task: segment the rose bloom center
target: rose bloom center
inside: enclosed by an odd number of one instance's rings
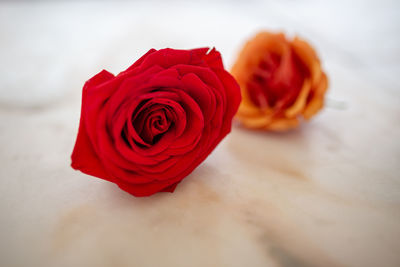
[[[254,67],[250,76],[247,82],[247,87],[249,92],[250,98],[254,104],[260,107],[281,108],[285,108],[293,104],[297,97],[300,91],[306,74],[306,70],[302,63],[291,49],[287,53],[281,54],[271,53],[267,53],[259,60],[258,64]]]
[[[132,124],[136,131],[142,139],[144,141],[149,145],[153,145],[159,141],[162,138],[163,134],[167,132],[173,124],[172,117],[170,109],[166,106],[160,105],[153,105],[144,110],[143,110],[132,119]]]

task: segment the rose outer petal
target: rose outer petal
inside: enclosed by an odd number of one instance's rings
[[[206,62],[209,67],[215,69],[224,69],[224,68],[221,55],[220,52],[216,51],[216,50],[217,49],[213,48],[203,56],[203,58]]]
[[[240,87],[236,81],[228,72],[223,69],[214,69],[215,72],[220,79],[223,84],[224,88],[226,88],[226,100],[227,106],[226,104],[225,118],[233,118],[237,111],[241,100]],[[223,137],[230,132],[231,128],[231,123],[225,123],[221,135]]]
[[[162,49],[148,55],[139,66],[145,69],[154,65],[158,65],[166,69],[179,64],[185,64],[190,65],[194,64],[197,65],[201,65],[202,58],[209,49],[210,48],[202,48],[190,50],[180,50],[172,49],[166,48],[168,49]],[[205,62],[202,64],[206,65]]]
[[[173,192],[180,181],[174,182],[156,182],[144,184],[132,184],[121,181],[116,184],[121,188],[121,189],[135,196],[140,197],[150,196],[151,195],[158,192]]]
[[[129,71],[133,70],[141,65],[144,60],[151,54],[157,52],[157,50],[153,48],[151,49],[145,54],[141,57],[133,64],[126,70],[123,72],[120,73],[122,74]]]
[[[87,90],[91,90],[89,88],[99,85],[109,80],[114,78],[114,75],[104,70],[103,70],[85,83],[82,93],[82,99],[81,116],[78,134],[71,158],[72,162],[71,167],[77,170],[80,170],[85,173],[91,175],[108,180],[110,180],[109,176],[103,166],[94,149],[91,141],[87,133],[85,121],[85,116],[86,100]]]

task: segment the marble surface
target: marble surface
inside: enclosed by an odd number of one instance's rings
[[[397,1],[303,1],[288,1],[146,2],[1,2],[0,8],[0,175],[0,266],[281,266],[287,267],[300,266],[400,266],[400,70],[400,7]],[[85,80],[104,68],[116,73],[124,69],[151,47],[187,48],[211,45],[222,51],[226,65],[230,66],[243,40],[262,28],[297,33],[310,41],[317,49],[331,82],[326,108],[309,123],[296,130],[283,134],[252,132],[235,125],[232,132],[217,148],[203,164],[181,183],[173,194],[161,193],[148,198],[134,198],[111,183],[87,176],[70,168],[70,156],[77,131],[80,108],[80,90]]]

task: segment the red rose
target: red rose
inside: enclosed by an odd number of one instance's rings
[[[230,132],[232,119],[236,112],[241,99],[239,87],[233,77],[224,69],[220,53],[214,49],[203,48],[194,50],[152,49],[143,56],[130,67],[116,76],[104,70],[86,82],[83,88],[81,116],[79,130],[72,156],[72,167],[83,172],[115,183],[122,189],[136,196],[148,196],[160,191],[173,192],[178,183],[196,168],[212,151],[221,140]]]

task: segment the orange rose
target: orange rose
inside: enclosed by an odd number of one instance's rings
[[[231,71],[241,87],[242,99],[237,116],[245,127],[281,131],[296,127],[301,116],[308,120],[323,107],[324,97],[328,85],[326,75],[321,69],[320,62],[313,48],[306,42],[297,37],[291,41],[286,39],[282,33],[275,34],[266,32],[260,32],[252,39],[246,43]]]

